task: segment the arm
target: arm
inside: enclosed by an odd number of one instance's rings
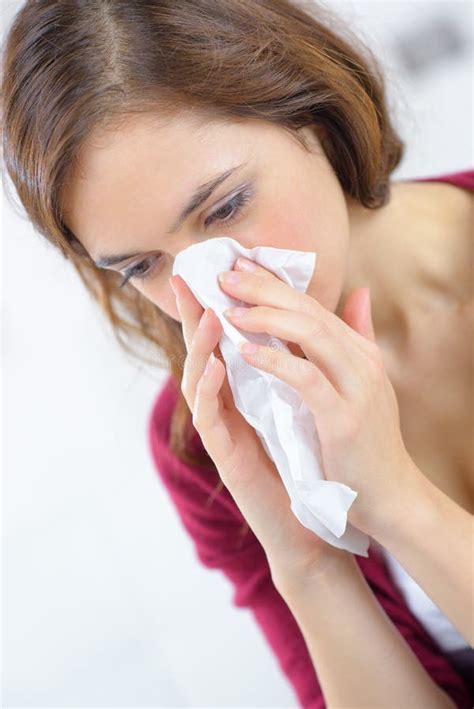
[[[405,569],[456,627],[472,648],[474,641],[473,569],[474,517],[447,496],[417,469],[413,478],[413,486],[402,504],[397,503],[397,510],[387,513],[384,524],[379,524],[380,531],[372,534],[375,540],[391,552]]]
[[[219,569],[230,581],[234,589],[234,605],[249,609],[263,634],[304,709],[326,709],[319,680],[302,633],[294,616],[274,583],[265,551],[251,529],[242,539],[240,531],[244,518],[228,490],[224,487],[209,505],[209,497],[220,477],[212,464],[200,467],[184,464],[171,452],[169,444],[169,423],[177,392],[169,384],[163,396],[156,400],[149,422],[149,440],[151,457],[158,473],[183,524],[192,540],[199,559],[205,567]],[[370,550],[369,558],[356,557],[374,596],[396,629],[404,639],[434,682],[452,698],[460,709],[471,709],[472,704],[462,680],[413,616],[386,573],[382,564]]]
[[[297,621],[305,639],[322,687],[327,706],[333,709],[347,707],[370,707],[398,709],[402,707],[446,709],[456,706],[444,691],[435,683],[377,602],[353,557],[341,555],[341,561],[335,561],[318,574],[305,579],[278,582],[278,587]]]
[[[155,403],[149,423],[149,435],[150,451],[158,475],[166,490],[183,526],[191,539],[198,559],[207,568],[220,570],[233,586],[233,605],[250,611],[273,653],[278,664],[294,691],[302,707],[306,709],[325,709],[322,692],[303,637],[291,612],[273,584],[267,558],[264,549],[250,528],[243,537],[241,533],[245,520],[228,490],[224,486],[209,505],[210,496],[219,480],[219,475],[211,462],[200,467],[183,463],[170,451],[168,423],[173,402],[163,398]]]

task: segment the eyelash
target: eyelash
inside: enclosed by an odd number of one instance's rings
[[[216,220],[216,214],[226,209],[229,205],[236,204],[235,208],[230,217],[220,221],[227,225],[234,222],[233,221],[239,216],[244,205],[249,201],[253,194],[252,188],[247,188],[237,194],[220,207],[205,220],[205,228],[213,224]],[[145,259],[134,266],[126,272],[124,278],[118,288],[122,288],[127,282],[132,277],[138,280],[146,280],[152,276],[158,264],[162,262],[164,254],[160,254],[155,263],[147,270],[140,274],[139,269],[150,259]]]

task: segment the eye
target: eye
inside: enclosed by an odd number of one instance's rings
[[[119,286],[121,289],[131,277],[138,280],[146,280],[154,273],[158,263],[163,262],[163,254],[159,254],[158,256],[151,256],[138,263],[131,268],[125,271],[125,276]],[[146,267],[149,262],[153,260],[154,258],[155,260],[151,267]]]
[[[228,224],[234,222],[237,218],[242,213],[244,205],[250,200],[254,193],[252,187],[248,186],[209,215],[203,223],[206,228],[217,222]],[[119,285],[120,289],[132,278],[142,281],[149,279],[155,272],[158,267],[163,261],[164,253],[157,256],[152,256],[145,259],[135,265],[131,268],[125,271],[125,277]],[[148,267],[149,261],[152,261],[152,265]]]
[[[232,223],[240,214],[244,205],[249,201],[253,194],[252,188],[246,188],[229,200],[207,217],[204,223],[205,228],[212,225],[217,221],[227,224]]]

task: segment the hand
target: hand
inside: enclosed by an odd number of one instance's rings
[[[224,484],[228,489],[247,522],[265,549],[276,587],[294,578],[301,578],[321,572],[327,565],[352,555],[327,543],[300,523],[291,510],[289,497],[277,470],[267,455],[256,433],[236,408],[218,345],[223,330],[219,320],[212,309],[208,308],[202,327],[197,328],[204,310],[180,275],[175,275],[169,280],[177,297],[177,307],[182,323],[183,335],[187,351],[183,372],[181,388],[193,416],[193,424],[216,467]],[[204,374],[206,362],[217,349],[218,354],[208,373]]]
[[[360,288],[353,291],[346,300],[341,319],[313,298],[291,287],[261,266],[250,272],[239,268],[240,259],[230,273],[239,274],[239,283],[227,283],[219,279],[222,289],[233,298],[249,303],[253,306],[224,312],[235,327],[248,332],[264,332],[285,342],[297,345],[306,358],[260,345],[255,354],[241,353],[248,363],[274,375],[294,388],[313,414],[320,442],[325,479],[344,483],[359,493],[348,512],[348,521],[371,536],[396,519],[395,513],[421,473],[406,450],[400,428],[399,411],[395,392],[385,370],[381,352],[375,341],[368,289]],[[241,317],[233,317],[231,311],[242,310]]]

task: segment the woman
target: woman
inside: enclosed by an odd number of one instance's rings
[[[472,302],[468,264],[472,246],[472,172],[467,191],[448,184],[390,183],[390,176],[402,159],[403,147],[388,114],[383,77],[369,51],[330,26],[341,21],[314,5],[307,9],[291,0],[88,1],[35,0],[22,6],[8,34],[4,51],[2,98],[5,165],[33,225],[69,259],[112,323],[119,343],[129,349],[123,335],[150,342],[164,352],[172,373],[151,415],[150,438],[157,467],[206,565],[219,567],[236,583],[236,604],[251,606],[304,707],[361,706],[471,707],[472,702],[463,671],[410,612],[383,568],[382,550],[392,554],[432,598],[469,652],[473,631],[469,614],[469,542],[473,512],[467,412]],[[251,307],[239,328],[269,331],[289,342],[291,352],[279,373],[298,388],[315,415],[327,477],[345,482],[359,492],[348,518],[374,540],[367,560],[333,548],[297,522],[279,477],[255,435],[235,409],[222,362],[215,361],[204,376],[204,365],[212,352],[219,356],[220,323],[211,309],[198,329],[203,310],[181,278],[170,279],[174,256],[189,244],[226,233],[247,247],[258,244],[318,252],[317,269],[303,299],[262,267],[249,272],[236,263],[242,284],[221,284]],[[252,363],[269,371],[277,364],[263,355]]]

